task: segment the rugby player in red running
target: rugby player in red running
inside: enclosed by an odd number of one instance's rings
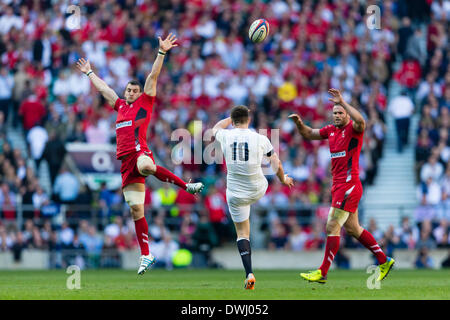
[[[125,99],[120,99],[116,93],[101,79],[92,71],[89,61],[82,58],[76,63],[79,70],[87,75],[95,87],[118,113],[116,124],[117,150],[117,158],[122,161],[121,170],[123,195],[130,208],[131,214],[135,222],[136,234],[141,251],[140,264],[137,274],[143,274],[151,265],[155,263],[155,259],[149,251],[148,234],[148,225],[144,215],[145,179],[148,175],[153,175],[161,181],[173,183],[190,193],[195,194],[203,189],[203,183],[187,183],[168,170],[155,164],[152,152],[148,149],[146,133],[150,121],[156,93],[157,79],[160,73],[166,52],[177,45],[175,35],[169,34],[165,41],[159,37],[159,51],[150,73],[147,78],[143,90],[138,81],[132,80],[126,86],[124,94]]]
[[[359,176],[359,157],[363,142],[363,137],[365,126],[365,122],[360,112],[346,102],[345,102],[339,90],[331,89],[327,91],[333,96],[329,100],[334,103],[333,112],[334,125],[328,125],[320,129],[313,129],[305,125],[298,114],[293,114],[289,116],[295,123],[300,134],[305,138],[311,140],[319,140],[328,139],[331,156],[332,192],[332,202],[326,226],[327,238],[323,262],[319,269],[306,273],[301,273],[300,276],[306,280],[313,282],[326,283],[327,274],[333,260],[339,248],[341,227],[344,227],[347,233],[354,237],[375,255],[379,264],[379,274],[378,281],[383,280],[391,269],[394,263],[394,259],[386,256],[372,235],[360,226],[358,220],[358,206],[363,191]]]

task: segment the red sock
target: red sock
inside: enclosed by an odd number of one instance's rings
[[[364,229],[358,240],[368,249],[375,255],[380,265],[386,262],[387,258],[386,256],[374,238],[371,233],[365,230]]]
[[[148,232],[148,225],[146,220],[144,216],[140,219],[135,221],[135,224],[136,234],[141,251],[141,255],[149,255],[149,251]]]
[[[326,276],[329,269],[339,248],[340,240],[340,236],[328,236],[327,238],[325,250],[325,254],[323,262],[319,269],[322,271],[322,276]]]
[[[177,176],[170,171],[163,167],[157,165],[156,168],[157,168],[155,173],[154,174],[155,177],[160,180],[164,182],[169,182],[176,185],[185,190],[186,190],[186,182],[185,182]]]

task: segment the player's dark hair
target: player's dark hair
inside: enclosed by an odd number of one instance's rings
[[[127,84],[125,88],[127,88],[128,85],[132,85],[139,86],[140,92],[144,91],[143,90],[143,87],[142,86],[138,80],[130,80]]]
[[[246,106],[240,105],[233,107],[231,111],[231,119],[234,124],[243,124],[247,123],[249,116],[249,110]]]

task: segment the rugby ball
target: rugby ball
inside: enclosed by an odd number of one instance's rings
[[[263,41],[267,36],[269,33],[269,23],[264,19],[256,19],[251,25],[249,29],[249,37],[251,41],[255,43],[259,43]]]

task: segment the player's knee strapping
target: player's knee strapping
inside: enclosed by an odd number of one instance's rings
[[[145,200],[145,192],[139,191],[128,190],[123,192],[125,200],[129,206],[144,204]]]
[[[138,157],[137,162],[137,167],[140,174],[144,176],[147,176],[154,173],[156,170],[156,166],[153,161],[149,156],[146,155],[142,155]]]
[[[341,227],[344,225],[347,220],[349,216],[349,212],[340,209],[334,208],[330,208],[329,214],[328,217],[328,222],[331,220],[333,220],[337,222]]]

